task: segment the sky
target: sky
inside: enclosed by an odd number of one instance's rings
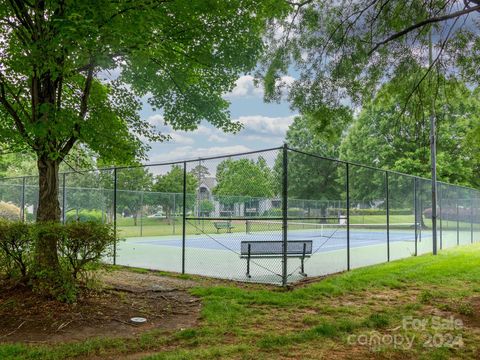
[[[202,122],[197,130],[191,132],[175,131],[170,127],[164,125],[163,118],[160,112],[153,112],[147,104],[140,113],[142,119],[147,120],[165,134],[169,134],[172,138],[168,142],[158,143],[150,143],[151,148],[148,163],[159,163],[177,160],[193,159],[218,155],[230,154],[280,146],[283,144],[285,134],[296,113],[292,111],[286,101],[279,103],[263,103],[263,89],[253,85],[253,77],[249,75],[243,75],[237,80],[236,85],[232,92],[224,95],[231,103],[230,110],[232,120],[242,122],[243,130],[235,134],[229,134],[215,128],[206,122]],[[293,81],[292,77],[287,76],[281,81],[287,85]]]

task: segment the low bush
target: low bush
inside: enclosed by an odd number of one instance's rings
[[[386,209],[371,209],[373,208],[364,209],[350,208],[350,215],[386,215]],[[413,215],[413,209],[390,209],[390,215]],[[335,215],[339,213],[346,214],[346,208],[328,208],[328,212]]]
[[[79,222],[103,222],[103,217],[105,216],[101,211],[97,210],[82,210],[77,213],[77,212],[72,210],[66,213],[66,222],[68,223],[81,221]]]
[[[265,211],[264,211],[262,215],[265,217],[281,217],[283,212],[281,208],[272,208]]]
[[[59,255],[68,262],[69,271],[74,279],[77,279],[80,272],[86,269],[87,265],[101,262],[102,258],[108,256],[115,242],[115,236],[112,226],[103,224],[96,222],[87,222],[83,223],[77,222],[68,224],[63,227],[64,233],[60,240],[58,245],[59,249]]]
[[[305,216],[307,212],[305,209],[293,207],[289,207],[291,208],[288,208],[288,216],[291,217],[303,217]],[[282,217],[284,211],[280,208],[273,208],[263,212],[262,216],[265,217]]]
[[[0,225],[0,271],[9,277],[26,283],[34,278],[33,285],[34,289],[54,296],[60,300],[69,302],[74,301],[79,283],[79,275],[84,274],[90,269],[99,264],[104,257],[108,256],[115,241],[115,236],[112,227],[98,222],[74,222],[64,225],[60,223],[26,223],[1,220]],[[37,241],[44,237],[56,237],[60,267],[57,274],[43,274],[35,269],[34,256],[34,251]],[[41,288],[42,283],[49,284],[50,289]],[[41,281],[54,278],[55,281]],[[55,286],[51,286],[52,282]]]
[[[11,222],[4,220],[0,220],[0,268],[5,272],[8,277],[20,276],[22,280],[25,280],[33,257],[33,242],[30,230],[30,226],[24,223],[18,222]]]

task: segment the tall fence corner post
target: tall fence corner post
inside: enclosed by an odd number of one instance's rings
[[[390,204],[389,199],[390,201],[389,186],[389,172],[385,170],[386,195],[386,218],[387,224],[386,222],[387,232],[387,262],[391,261],[390,260]]]
[[[418,206],[418,202],[417,183],[417,179],[418,178],[414,177],[413,185],[414,195],[414,223],[415,241],[414,256],[418,256]]]
[[[117,168],[115,167],[113,171],[114,171],[114,179],[113,206],[113,219],[114,235],[115,239],[113,253],[113,264],[116,265],[117,249]]]
[[[182,225],[182,274],[185,274],[185,264],[186,258],[185,254],[186,242],[186,212],[187,180],[187,164],[185,161],[183,164],[183,198]]]
[[[287,257],[288,235],[288,148],[286,143],[284,143],[282,151],[283,151],[282,158],[283,173],[282,186],[282,241],[283,239],[282,253],[283,257],[282,262],[282,286],[287,286]]]
[[[347,271],[350,271],[351,267],[350,241],[350,189],[349,178],[350,180],[349,171],[349,163],[346,163],[346,214],[347,220],[346,218],[347,224]]]

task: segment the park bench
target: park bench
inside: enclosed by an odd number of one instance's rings
[[[241,241],[241,248],[240,257],[247,259],[247,271],[246,276],[250,278],[250,259],[271,258],[283,258],[283,241]],[[292,240],[287,242],[286,256],[292,258],[300,258],[301,262],[300,274],[303,276],[307,276],[304,270],[304,260],[312,255],[312,240]]]
[[[234,227],[231,223],[231,221],[218,221],[213,223],[217,231],[218,234],[220,229],[227,229],[227,233],[231,233],[231,229],[235,228]]]

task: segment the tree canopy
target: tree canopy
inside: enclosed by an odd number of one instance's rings
[[[228,159],[222,161],[217,167],[216,176],[217,184],[213,190],[213,194],[218,195],[218,200],[225,204],[230,204],[239,203],[246,201],[250,198],[267,198],[274,195],[274,188],[272,171],[268,166],[264,158],[260,156],[256,161],[244,158],[236,160]]]
[[[178,165],[173,165],[169,172],[163,175],[158,175],[152,188],[153,193],[149,195],[151,204],[160,204],[165,210],[168,218],[171,214],[171,210],[175,208],[180,209],[183,203],[183,195],[184,171],[182,167]],[[187,192],[186,202],[187,208],[191,208],[195,202],[198,183],[196,175],[187,172],[186,177],[186,194]]]
[[[293,108],[315,117],[321,131],[323,125],[338,120],[332,113],[343,113],[345,106],[357,107],[371,100],[376,94],[382,84],[402,74],[409,74],[409,82],[403,84],[409,95],[404,97],[404,102],[397,110],[400,116],[405,113],[405,107],[411,96],[420,91],[419,84],[428,80],[431,87],[441,91],[442,87],[435,73],[448,78],[460,77],[467,83],[474,86],[478,83],[479,48],[480,41],[479,20],[480,0],[466,0],[462,2],[447,0],[432,1],[410,0],[401,1],[375,0],[337,1],[308,0],[293,3],[291,16],[273,22],[267,37],[269,46],[258,74],[265,84],[265,96],[268,101],[277,100],[282,96],[281,85],[281,76],[293,70],[299,74],[291,86],[288,97]],[[429,45],[431,39],[433,43],[432,62],[429,66]]]
[[[344,187],[340,179],[338,169],[339,163],[292,151],[288,151],[288,196],[292,199],[315,200],[340,200]],[[294,119],[286,134],[285,141],[290,148],[325,157],[335,159],[339,157],[339,149],[342,139],[343,127],[352,120],[345,118],[337,122],[332,122],[329,126],[331,131],[325,132],[315,132],[312,128],[312,120],[307,116],[299,116]],[[283,169],[281,153],[275,161],[275,180],[277,194],[281,194]]]
[[[428,110],[421,104],[432,99],[436,102],[437,136],[438,178],[443,181],[455,184],[474,186],[480,185],[478,181],[480,158],[477,151],[478,146],[471,140],[479,120],[480,106],[476,90],[473,91],[461,82],[443,79],[443,91],[438,94],[425,83],[419,86],[418,94],[412,96],[405,109],[405,116],[398,120],[398,113],[408,95],[408,88],[403,85],[410,80],[405,76],[400,76],[383,85],[376,98],[365,106],[343,140],[341,148],[341,157],[346,160],[424,177],[430,177],[429,135],[430,129]]]
[[[190,1],[115,0],[103,1],[89,0],[75,1],[54,0],[50,1],[9,1],[0,3],[0,141],[2,152],[30,151],[36,155],[39,178],[39,199],[37,221],[60,221],[60,208],[58,200],[59,166],[77,143],[109,162],[126,163],[145,158],[149,141],[161,141],[166,138],[151,124],[140,117],[141,97],[148,98],[149,105],[163,112],[164,121],[175,129],[194,130],[202,119],[226,131],[238,131],[241,125],[230,120],[227,101],[221,96],[233,88],[239,75],[253,70],[263,46],[263,31],[269,18],[283,13],[289,6],[285,3],[272,0]],[[36,245],[36,265],[41,273],[57,274],[59,266],[56,238],[43,235]]]
[[[68,2],[58,0],[29,2],[13,1],[0,4],[0,44],[2,56],[0,71],[0,142],[5,151],[31,151],[37,155],[40,178],[40,201],[39,220],[59,220],[59,210],[54,189],[58,187],[55,182],[59,165],[78,142],[107,161],[128,162],[145,158],[148,141],[161,141],[166,138],[151,124],[139,117],[140,97],[146,97],[153,108],[162,110],[165,122],[175,129],[193,130],[203,119],[226,131],[237,131],[241,124],[232,122],[229,116],[228,103],[221,95],[232,89],[238,76],[253,69],[262,48],[262,33],[268,18],[283,12],[287,5],[266,0],[200,1],[193,2],[183,0],[171,1],[129,0],[97,2],[92,0]]]

